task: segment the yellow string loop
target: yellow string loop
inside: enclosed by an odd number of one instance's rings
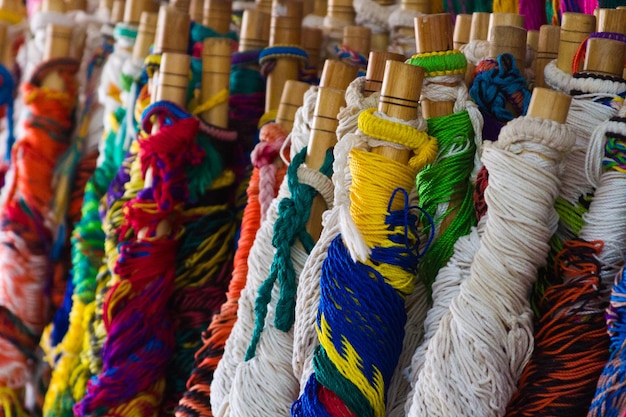
[[[193,115],[197,115],[206,112],[223,103],[227,102],[229,95],[229,91],[226,89],[222,89],[203,103],[195,107],[192,112]]]
[[[429,136],[425,131],[421,131],[405,124],[383,119],[375,116],[374,113],[378,109],[373,108],[362,111],[358,120],[358,127],[364,134],[373,138],[386,141],[405,146],[413,151],[414,155],[409,162],[412,169],[419,170],[424,166],[434,161],[438,150],[438,146],[436,138]]]
[[[266,124],[276,120],[278,110],[276,109],[267,112],[262,115],[258,123],[258,127],[259,129]]]

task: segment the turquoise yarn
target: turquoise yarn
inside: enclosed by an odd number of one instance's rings
[[[315,243],[305,228],[310,215],[312,203],[317,193],[311,186],[300,183],[297,174],[298,169],[305,161],[307,147],[297,154],[289,165],[287,173],[288,184],[291,197],[282,199],[278,206],[278,216],[275,222],[273,231],[272,244],[276,250],[268,277],[259,288],[255,304],[255,327],[245,357],[245,361],[252,359],[255,355],[261,332],[264,327],[270,301],[272,289],[277,280],[280,287],[280,294],[276,305],[275,328],[285,332],[289,331],[295,321],[295,312],[296,276],[291,257],[291,248],[298,240],[309,254]],[[330,149],[326,154],[325,162],[319,171],[329,178],[332,173],[333,154]]]

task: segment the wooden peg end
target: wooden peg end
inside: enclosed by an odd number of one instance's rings
[[[323,40],[323,32],[320,28],[306,27],[302,27],[302,48],[306,51],[309,58],[309,65],[317,69],[320,67],[321,51]]]
[[[226,38],[206,38],[203,43],[203,50],[202,55],[203,59],[202,72],[221,73],[229,74],[230,70],[232,53],[232,43],[230,39]]]
[[[261,12],[266,14],[271,15],[272,11],[272,0],[256,0],[255,3],[255,9]]]
[[[512,26],[496,26],[491,30],[492,38],[490,43],[489,54],[490,57],[495,58],[503,53],[509,53],[513,55],[516,61],[516,65],[522,74],[525,66],[526,48],[526,42],[527,34],[526,30],[520,27]]]
[[[73,11],[78,10],[85,11],[87,8],[87,1],[85,0],[66,0],[66,4],[65,4],[67,12],[68,11]]]
[[[559,47],[557,61],[557,67],[562,71],[568,74],[572,74],[572,65],[573,59],[580,45],[589,34],[595,31],[596,25],[596,20],[595,16],[581,13],[565,12],[562,16]]]
[[[203,25],[212,29],[219,33],[224,34],[228,32],[230,28],[230,24],[232,16],[232,0],[205,0],[204,4]]]
[[[560,33],[560,27],[551,25],[542,25],[539,32],[538,44],[533,67],[535,75],[535,87],[547,87],[547,84],[545,83],[544,70],[548,63],[557,58],[559,45]]]
[[[418,113],[418,106],[424,75],[424,68],[411,65],[396,61],[389,60],[386,63],[378,109],[389,116],[404,120],[416,120]],[[402,79],[402,83],[397,81]]]
[[[133,58],[143,60],[148,55],[150,46],[152,45],[155,39],[158,18],[158,14],[154,12],[143,12],[140,19],[139,27],[137,37],[133,49]]]
[[[114,25],[123,21],[125,6],[125,0],[114,0],[113,3],[111,11],[111,23]]]
[[[50,12],[65,13],[67,10],[67,6],[64,0],[43,0],[41,6],[41,12]]]
[[[612,32],[617,33],[626,34],[626,9],[602,9],[595,9],[598,11],[597,22],[597,32]]]
[[[536,51],[538,50],[539,36],[539,31],[537,30],[531,30],[527,31],[527,39],[526,43],[532,50]]]
[[[271,15],[252,9],[248,9],[243,12],[239,48],[239,52],[262,49],[268,45],[269,39]]]
[[[431,6],[429,0],[400,0],[400,8],[403,10],[412,11],[424,14],[429,14],[431,10]]]
[[[372,33],[369,28],[361,26],[345,26],[343,32],[343,36],[342,43],[362,55],[366,56],[370,51]]]
[[[172,6],[163,5],[159,10],[155,40],[154,53],[161,53],[169,52],[174,53],[186,53],[188,46],[188,37],[190,25],[190,17],[188,13],[184,13]],[[172,28],[176,28],[175,36],[171,33]]]
[[[353,7],[352,0],[328,0],[327,7],[327,16],[333,19],[339,20],[344,22],[349,25],[354,24],[355,19],[356,15],[355,11]]]
[[[416,52],[419,53],[445,51],[453,49],[453,33],[451,15],[448,13],[435,14],[419,16],[414,19],[416,43]]]
[[[470,41],[477,40],[487,40],[489,33],[489,29],[490,13],[482,12],[476,12],[472,14],[472,20],[470,34]]]
[[[174,7],[180,11],[180,12],[190,14],[191,6],[191,1],[189,0],[171,0],[170,5]]]
[[[491,13],[489,23],[488,38],[487,38],[490,42],[492,39],[492,35],[491,33],[494,27],[501,26],[513,26],[517,27],[524,28],[525,19],[524,16],[516,13]]]
[[[144,11],[151,12],[157,12],[157,4],[152,0],[127,0],[124,11],[124,16],[123,21],[128,24],[134,25],[138,25],[140,23],[141,15]]]
[[[571,100],[571,96],[550,89],[537,87],[533,89],[533,91],[527,114],[529,116],[535,117],[548,120],[552,120],[562,124],[566,122]]]
[[[49,24],[46,29],[46,38],[44,52],[44,61],[56,58],[66,57],[70,57],[70,49],[72,38],[72,28],[67,26]]]
[[[173,102],[179,106],[184,108],[186,106],[187,92],[189,80],[190,55],[184,54],[165,52],[162,56],[158,79],[156,93],[153,97],[155,102],[165,100]]]
[[[402,62],[406,61],[404,55],[388,52],[373,51],[375,52],[370,52],[366,74],[363,95],[368,96],[374,93],[381,91],[384,74],[386,65],[386,61],[390,60],[395,61]]]
[[[203,103],[210,99],[224,89],[229,89],[232,48],[230,39],[222,38],[206,38],[203,44],[202,61],[201,102]],[[200,117],[208,124],[224,128],[228,128],[228,102],[226,101],[201,114]]]
[[[270,27],[270,36],[269,43],[271,46],[279,44],[297,45],[301,45],[302,21],[302,2],[293,0],[276,0],[272,11]]]
[[[464,45],[468,43],[470,39],[470,35],[472,20],[472,15],[468,14],[459,14],[456,18],[453,35],[453,43],[454,49],[458,50]]]
[[[0,22],[0,62],[5,68],[9,68],[11,63],[10,52],[9,44],[8,35],[9,24],[5,22]]]
[[[297,21],[301,23],[303,16],[303,4],[302,0],[274,0],[271,11],[271,17],[285,17],[289,18],[293,21]]]
[[[311,135],[305,161],[310,168],[319,169],[323,164],[327,150],[333,148],[337,141],[336,130],[338,123],[337,116],[342,106],[345,106],[345,91],[327,87],[319,87],[312,125]]]
[[[336,89],[345,90],[348,86],[356,77],[358,73],[358,68],[340,61],[326,60],[322,72],[320,79],[320,87],[327,87]]]
[[[201,24],[203,19],[204,8],[204,4],[203,0],[190,0],[189,5],[189,11],[190,19],[194,22]]]
[[[609,39],[592,38],[587,41],[587,49],[582,72],[600,75],[616,77],[621,77],[623,73],[626,50],[626,45],[621,42]],[[609,59],[606,57],[612,57]]]
[[[282,93],[276,117],[276,121],[288,134],[292,130],[297,109],[303,105],[303,100],[304,94],[308,91],[311,86],[306,83],[294,80],[290,80],[286,82]]]
[[[389,116],[406,121],[415,120],[418,116],[418,106],[424,75],[424,68],[390,60],[386,64],[382,88],[378,106],[378,110]],[[405,164],[409,162],[410,151],[398,149],[390,146],[379,146],[372,149],[373,152]],[[403,80],[402,84],[396,80]]]

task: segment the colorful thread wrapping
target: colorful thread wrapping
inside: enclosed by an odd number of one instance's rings
[[[419,241],[417,232],[415,207],[410,207],[409,196],[418,166],[411,167],[377,154],[355,149],[351,151],[350,168],[352,179],[350,214],[372,253],[364,263],[353,260],[340,234],[332,241],[322,268],[320,299],[317,320],[317,331],[320,344],[316,349],[313,359],[314,374],[310,377],[300,398],[293,404],[291,416],[385,416],[386,391],[400,354],[406,318],[403,299],[411,293],[415,283]],[[414,136],[393,134],[403,130],[398,122],[374,121],[372,111],[363,111],[359,117],[359,126],[367,126],[366,130],[378,133],[384,132],[384,126],[392,127],[382,139],[397,141],[412,148],[415,153],[426,155],[429,151],[422,152],[413,146],[429,147],[433,142],[422,132],[421,140],[416,141]]]
[[[408,60],[409,64],[422,67],[425,69],[425,77],[430,77],[465,74],[467,65],[467,61],[463,53],[455,50],[450,50],[446,51],[422,53],[414,55]]]
[[[165,386],[165,368],[174,351],[175,331],[173,319],[168,311],[167,305],[174,290],[175,262],[179,218],[183,201],[188,195],[185,170],[186,165],[199,165],[204,154],[195,142],[199,122],[168,102],[160,102],[152,105],[144,111],[142,131],[151,131],[150,116],[159,116],[159,131],[140,141],[140,158],[143,178],[151,169],[152,183],[124,206],[124,220],[119,232],[124,241],[119,247],[120,255],[114,271],[121,277],[109,290],[103,308],[107,336],[102,352],[103,363],[102,372],[88,384],[87,394],[73,409],[78,416],[140,412],[144,415],[157,415]]]
[[[235,254],[233,270],[226,301],[221,307],[202,336],[203,346],[196,352],[194,369],[187,383],[187,389],[176,410],[177,417],[191,416],[213,417],[210,402],[210,387],[214,372],[221,357],[228,337],[237,318],[237,303],[241,291],[245,286],[248,269],[247,259],[255,237],[270,201],[275,197],[286,171],[285,167],[277,168],[273,163],[287,135],[278,124],[267,124],[260,131],[260,144],[256,146],[252,154],[252,161],[255,167],[247,190],[248,202],[244,211],[237,251]]]

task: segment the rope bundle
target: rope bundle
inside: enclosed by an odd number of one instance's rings
[[[31,378],[33,367],[38,361],[35,351],[41,332],[51,317],[52,305],[61,301],[51,299],[52,280],[60,265],[50,260],[50,248],[53,237],[54,224],[51,209],[54,192],[51,181],[55,163],[68,148],[77,87],[74,77],[79,64],[71,59],[50,60],[36,69],[29,82],[22,86],[25,105],[29,112],[29,116],[24,126],[24,136],[20,138],[13,151],[13,163],[10,173],[10,180],[3,194],[4,203],[2,213],[3,244],[0,253],[1,280],[0,285],[0,303],[3,314],[0,344],[2,351],[0,359],[0,386],[10,389],[21,389]],[[42,87],[42,81],[53,71],[57,71],[67,88],[63,93]]]
[[[102,352],[103,367],[101,373],[89,383],[86,396],[74,408],[76,415],[100,415],[108,412],[125,414],[140,411],[146,415],[157,415],[165,386],[165,368],[174,351],[175,331],[173,318],[166,307],[175,288],[175,260],[177,244],[178,224],[184,198],[188,195],[185,170],[187,164],[198,165],[205,152],[195,143],[198,121],[173,109],[171,105],[157,103],[147,109],[144,115],[144,121],[159,115],[160,130],[139,141],[142,176],[150,169],[153,183],[125,205],[123,222],[119,234],[125,240],[119,247],[120,254],[115,271],[120,277],[107,294],[103,310],[107,336]],[[150,131],[151,124],[144,122],[143,130]]]
[[[402,123],[388,120],[370,109],[359,113],[359,130],[364,133],[344,137],[342,141],[351,151],[348,158],[352,182],[349,205],[344,205],[340,213],[347,215],[340,223],[342,232],[332,240],[322,267],[319,304],[316,327],[320,344],[316,349],[313,358],[314,373],[309,378],[300,397],[292,409],[292,416],[321,415],[385,415],[386,393],[401,352],[406,318],[404,298],[414,290],[419,242],[416,227],[416,213],[412,204],[415,195],[413,183],[416,171],[436,156],[437,143],[416,126],[423,126],[423,120]],[[410,167],[368,151],[374,143],[379,146],[391,140],[401,149],[412,149],[415,153]],[[349,248],[365,248],[365,257],[355,256]],[[362,242],[344,243],[353,236]],[[358,233],[349,232],[352,227]]]
[[[195,355],[195,365],[187,384],[188,389],[181,400],[176,411],[178,417],[195,415],[213,416],[210,405],[210,387],[214,372],[222,356],[225,344],[237,319],[237,309],[239,296],[246,283],[248,269],[247,260],[258,229],[285,173],[285,168],[279,168],[273,163],[286,137],[285,133],[279,125],[273,123],[264,126],[260,131],[261,142],[253,151],[252,160],[255,165],[247,192],[248,200],[243,217],[237,251],[234,258],[233,270],[226,301],[221,307],[219,313],[215,315],[202,337],[203,344]]]
[[[266,405],[260,403],[261,394],[257,391],[250,395],[250,384],[255,379],[247,380],[239,369],[251,368],[251,373],[260,379],[275,374],[275,369],[270,373],[261,374],[254,371],[254,364],[259,360],[252,359],[247,365],[243,362],[255,327],[255,304],[258,288],[269,275],[274,253],[271,245],[274,227],[278,214],[279,201],[290,197],[287,181],[283,181],[277,196],[268,209],[265,220],[258,231],[248,259],[248,273],[245,287],[242,291],[238,303],[237,320],[226,343],[223,356],[215,371],[211,385],[211,408],[216,416],[234,415],[236,413],[245,413],[245,407],[252,407],[256,410]],[[264,347],[264,342],[268,337],[264,329],[256,355],[275,354],[281,362],[281,375],[289,390],[270,385],[265,379],[254,387],[264,390],[271,390],[269,402],[268,407],[278,407],[285,412],[297,394],[297,382],[288,376],[287,372],[291,373],[291,354],[282,354],[276,351],[279,347],[283,353],[291,350],[291,342],[284,342],[279,346]],[[304,104],[296,113],[293,130],[290,135],[291,145],[291,160],[303,149],[308,141],[317,93],[317,89],[311,89],[305,94]],[[291,249],[291,263],[295,271],[298,277],[307,254],[296,244]],[[278,293],[270,304],[266,321],[271,327],[274,317],[273,312]],[[277,336],[289,338],[289,334],[276,331]],[[247,388],[242,390],[238,384],[245,384]]]
[[[554,122],[530,118],[519,118],[509,123],[502,131],[498,142],[484,148],[482,159],[490,174],[490,183],[485,196],[489,210],[480,246],[472,262],[470,275],[460,288],[459,294],[452,301],[429,345],[422,369],[415,383],[413,398],[407,406],[408,416],[420,415],[447,416],[457,414],[483,416],[502,415],[513,392],[522,367],[530,355],[532,348],[532,317],[526,297],[549,248],[547,243],[557,225],[557,218],[552,205],[557,196],[561,161],[573,141],[570,128]],[[511,197],[522,193],[528,204],[521,208]]]

